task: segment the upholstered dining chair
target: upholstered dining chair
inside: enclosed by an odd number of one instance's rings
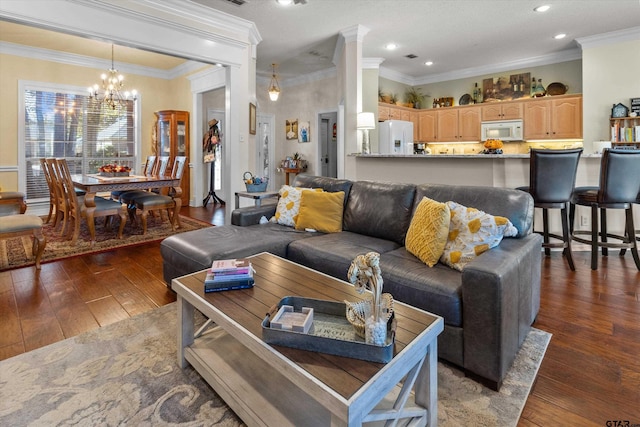
[[[640,150],[620,149],[604,149],[601,160],[599,183],[599,187],[579,187],[575,189],[571,201],[571,224],[574,224],[575,205],[587,206],[591,208],[591,230],[572,230],[572,239],[591,246],[591,270],[597,270],[598,260],[598,248],[602,248],[602,255],[607,256],[609,248],[621,248],[621,254],[623,249],[630,249],[637,269],[640,270],[640,258],[638,254],[638,242],[635,235],[632,206],[637,200],[640,189]],[[607,209],[625,209],[625,228],[624,235],[618,235],[611,233],[607,230]],[[581,238],[580,235],[589,235],[590,239]],[[609,237],[621,242],[609,242]],[[598,210],[601,214],[598,222]]]
[[[150,169],[150,174],[154,176],[165,176],[170,160],[169,156],[161,156],[154,160],[154,164]],[[145,190],[129,190],[131,191],[126,191],[121,194],[119,201],[124,204],[131,208],[133,207],[133,201],[136,197],[144,195],[150,191]],[[156,193],[161,191],[158,189],[154,189],[150,190]]]
[[[583,149],[573,149],[551,150],[543,149],[530,149],[530,164],[529,187],[519,187],[518,189],[529,192],[534,200],[534,207],[542,209],[543,227],[540,233],[543,237],[543,247],[546,255],[550,256],[550,248],[563,248],[563,253],[571,270],[575,270],[571,247],[571,236],[569,222],[570,201],[574,189],[579,159]],[[560,209],[562,225],[562,236],[549,232],[548,209]],[[550,242],[551,238],[561,241],[559,242]]]
[[[146,159],[142,174],[146,176],[147,175],[151,175],[156,163],[156,155],[150,155]],[[129,191],[137,191],[135,190],[123,190],[121,191],[115,191],[111,192],[111,198],[116,201],[120,201],[121,195]]]
[[[87,212],[84,200],[76,194],[68,165],[65,159],[55,159],[55,163],[56,171],[62,182],[64,192],[64,196],[67,201],[69,216],[69,220],[73,222],[72,244],[75,244],[79,235],[80,228],[80,224],[83,219],[87,220]],[[120,216],[120,223],[118,233],[118,239],[122,239],[123,232],[127,217],[126,207],[121,203],[99,197],[94,197],[95,207],[93,213],[93,217],[105,217],[105,225],[110,227],[110,217],[116,216]],[[95,241],[95,223],[88,223],[88,227],[91,235],[91,242]],[[71,227],[68,231],[71,232]]]
[[[179,188],[179,182],[175,187],[171,187],[166,194],[159,194],[152,192],[147,192],[134,198],[129,206],[130,217],[135,215],[137,210],[141,211],[141,216],[143,231],[143,236],[147,231],[147,219],[149,212],[156,211],[166,211],[173,230],[180,227],[179,217],[179,213],[181,206],[181,195],[175,193],[174,188]],[[171,174],[172,178],[181,181],[186,164],[187,156],[176,156],[172,167]]]

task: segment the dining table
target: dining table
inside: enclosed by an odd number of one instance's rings
[[[95,198],[97,193],[108,192],[134,190],[146,190],[162,188],[169,188],[169,193],[174,197],[180,198],[182,191],[180,184],[180,179],[170,176],[146,175],[112,176],[114,177],[103,176],[99,174],[75,174],[71,176],[74,187],[85,192],[84,201],[87,222],[90,234],[91,245],[95,244],[95,233],[94,212],[96,207]]]

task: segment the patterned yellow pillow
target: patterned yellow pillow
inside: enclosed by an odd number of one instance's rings
[[[517,230],[507,218],[488,214],[474,208],[468,208],[450,200],[447,204],[450,210],[451,216],[448,239],[440,261],[453,268],[461,271],[465,265],[484,252],[499,245],[503,237],[517,236]]]
[[[432,267],[436,264],[443,253],[449,232],[450,218],[450,210],[447,204],[438,202],[424,196],[417,207],[408,229],[405,241],[405,246],[408,252],[414,255],[430,267]]]
[[[322,192],[321,188],[317,189],[303,188],[285,185],[281,187],[279,194],[279,198],[274,218],[277,223],[286,226],[294,227],[299,212],[301,196],[302,192],[312,190]]]

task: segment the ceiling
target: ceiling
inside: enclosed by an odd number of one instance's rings
[[[339,32],[359,24],[369,29],[363,41],[362,49],[364,58],[382,58],[381,69],[404,80],[418,84],[432,79],[445,80],[447,74],[465,71],[472,75],[474,70],[486,70],[539,58],[570,56],[579,48],[574,39],[637,27],[640,22],[640,0],[632,0],[347,0],[306,0],[306,4],[278,5],[275,0],[247,0],[244,5],[238,6],[226,0],[187,0],[194,3],[254,22],[262,38],[257,48],[257,77],[270,77],[272,63],[276,63],[280,81],[334,67],[332,61]],[[0,21],[0,40],[105,59],[110,59],[110,45],[106,43]],[[168,70],[178,66],[186,60],[116,45],[115,51],[116,61]],[[551,4],[551,9],[543,14],[532,10],[542,4]],[[399,46],[395,51],[386,50],[384,46],[391,41]],[[554,40],[553,35],[563,32],[568,35],[563,40]],[[423,65],[428,60],[433,62],[432,67]],[[414,59],[406,58],[410,54],[417,55]]]

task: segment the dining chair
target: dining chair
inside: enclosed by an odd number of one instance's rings
[[[143,236],[147,231],[147,219],[149,212],[157,211],[161,212],[166,210],[173,231],[175,231],[176,227],[180,227],[179,213],[181,206],[181,194],[175,190],[180,188],[180,184],[184,171],[187,159],[186,156],[176,156],[173,165],[171,172],[171,178],[179,181],[175,186],[168,188],[167,194],[160,194],[152,192],[147,192],[146,194],[135,197],[129,207],[130,216],[135,216],[137,211],[141,211],[141,215],[143,231]]]
[[[154,163],[150,169],[150,174],[154,176],[165,176],[168,167],[169,161],[169,156],[161,156],[157,158],[157,162],[154,158]],[[131,191],[126,191],[120,196],[119,201],[124,204],[128,207],[133,207],[133,199],[139,196],[146,195],[149,191],[145,190],[129,190]],[[151,191],[156,192],[156,193],[161,191],[161,189],[152,189]],[[131,219],[135,220],[135,216]]]
[[[568,212],[570,208],[570,201],[574,189],[578,165],[583,149],[562,149],[558,150],[530,149],[530,163],[529,186],[517,188],[530,193],[534,200],[534,207],[542,209],[543,223],[542,231],[538,233],[543,235],[543,247],[546,255],[550,256],[550,248],[563,248],[563,253],[571,270],[575,270],[571,246],[571,236]],[[560,209],[562,228],[562,235],[551,233],[549,229],[548,209]],[[559,242],[550,242],[551,238],[561,241]]]
[[[73,222],[73,230],[71,243],[75,244],[79,236],[80,228],[80,224],[83,218],[87,223],[91,237],[92,245],[95,240],[95,222],[88,220],[88,214],[84,199],[79,197],[76,193],[68,165],[66,159],[55,159],[55,163],[56,171],[61,179],[64,192],[64,196],[67,201],[69,211],[69,220]],[[100,197],[94,197],[95,207],[92,214],[93,218],[98,217],[105,217],[105,226],[110,227],[110,221],[111,217],[120,216],[120,222],[118,234],[118,239],[122,239],[123,233],[127,218],[125,206],[118,202]],[[71,227],[68,231],[71,232]]]
[[[142,174],[143,176],[151,175],[156,163],[156,155],[150,155],[146,159]],[[116,201],[120,201],[121,196],[125,193],[131,191],[137,191],[135,190],[122,190],[120,191],[115,191],[111,192],[111,198]]]
[[[53,190],[53,197],[55,205],[55,215],[53,219],[54,229],[61,225],[60,231],[60,235],[66,235],[69,218],[69,208],[67,200],[65,196],[64,185],[61,177],[58,171],[55,158],[46,158],[44,163],[50,177]]]
[[[599,246],[603,256],[608,256],[608,248],[630,249],[637,269],[640,270],[640,260],[634,226],[632,206],[637,200],[640,189],[640,150],[620,149],[605,149],[602,154],[600,170],[599,187],[579,187],[575,189],[572,197],[570,214],[571,218],[573,240],[591,246],[591,269],[596,271],[598,262],[597,258]],[[624,235],[614,234],[607,230],[607,209],[625,209],[625,226]],[[591,208],[591,230],[573,230],[575,211],[575,205],[587,206]],[[609,237],[621,242],[609,242]],[[581,235],[589,235],[590,239],[579,237]],[[600,219],[598,222],[598,212],[600,212]]]
[[[56,192],[52,180],[45,158],[40,158],[40,168],[45,178],[46,183],[49,190],[49,211],[45,223],[49,223],[53,216],[54,223],[56,222],[56,218],[58,214],[57,205],[58,201],[57,200]]]

